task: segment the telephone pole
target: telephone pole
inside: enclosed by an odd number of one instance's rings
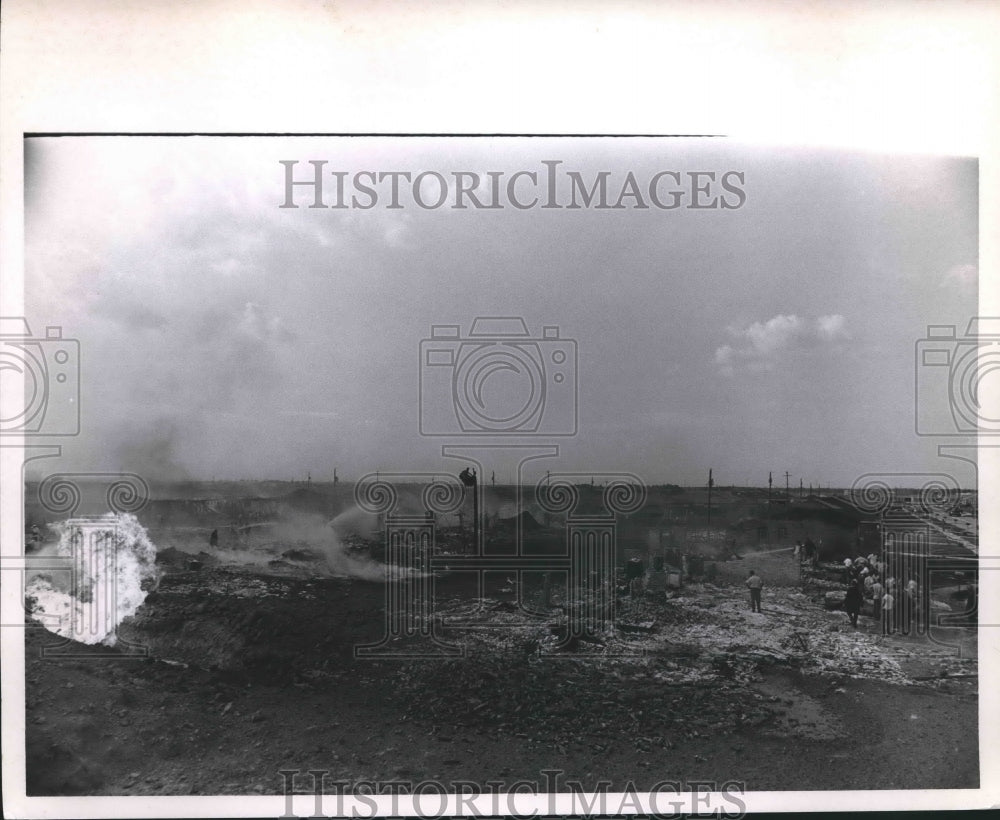
[[[767,512],[767,524],[765,528],[766,537],[768,546],[770,543],[770,536],[771,500],[773,480],[772,474],[769,470],[768,489],[768,501],[766,506]]]
[[[787,471],[785,472],[786,484],[786,497],[790,497],[790,493],[789,484],[790,473]]]
[[[474,552],[478,553],[480,544],[479,498],[478,497],[478,478],[475,469],[470,470],[467,466],[458,476],[464,487],[470,488],[473,496],[473,536]],[[461,528],[463,526],[462,515],[462,511],[460,507],[459,514]]]
[[[714,484],[712,468],[710,468],[708,483],[708,504],[707,527],[708,532],[710,532],[711,526],[711,511],[712,489]],[[707,532],[705,536],[710,537]]]

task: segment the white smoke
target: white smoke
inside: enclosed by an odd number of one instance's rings
[[[43,554],[67,558],[67,569],[39,572],[26,579],[26,598],[29,610],[52,632],[82,643],[114,645],[116,641],[116,627],[125,618],[133,614],[143,602],[149,590],[142,588],[157,578],[156,547],[149,539],[145,529],[134,515],[109,513],[99,518],[73,519],[49,525],[59,536],[58,544],[45,550]]]
[[[327,577],[345,577],[378,582],[387,578],[408,577],[413,574],[411,570],[388,567],[365,552],[351,549],[350,542],[355,536],[361,545],[376,534],[377,516],[354,506],[330,520],[318,514],[300,513],[247,530],[236,548],[210,548],[208,553],[226,566],[251,567],[263,574],[287,575],[290,569],[300,575]]]
[[[366,511],[358,506],[354,505],[340,513],[328,523],[339,536],[358,535],[365,537],[369,537],[375,532],[378,525],[378,517],[374,514]]]

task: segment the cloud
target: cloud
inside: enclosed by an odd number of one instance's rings
[[[168,319],[162,312],[146,305],[136,303],[133,299],[127,296],[120,296],[113,292],[111,294],[95,300],[92,309],[95,314],[119,323],[129,331],[160,330],[168,326]]]
[[[833,342],[842,338],[848,338],[849,334],[847,333],[845,317],[839,314],[832,314],[834,315],[821,316],[817,318],[817,334],[819,339],[826,342]]]
[[[383,237],[385,242],[390,248],[397,249],[404,249],[410,247],[410,237],[411,231],[410,218],[404,214],[400,218],[389,220],[383,232]]]
[[[978,267],[973,264],[955,265],[945,273],[941,280],[939,287],[955,290],[962,294],[969,295],[974,295],[978,293]]]
[[[738,368],[744,367],[752,371],[770,370],[782,359],[794,353],[808,350],[849,338],[845,317],[839,314],[824,315],[811,320],[801,318],[796,315],[780,314],[762,323],[755,322],[744,328],[729,326],[726,331],[737,341],[718,347],[715,352],[715,361],[723,375],[732,376]]]
[[[259,304],[252,302],[246,302],[238,327],[241,332],[250,339],[259,342],[263,342],[271,340],[288,341],[294,341],[295,335],[286,329],[280,317],[266,315]]]

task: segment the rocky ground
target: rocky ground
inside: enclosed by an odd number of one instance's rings
[[[193,571],[178,556],[138,614],[120,627],[121,649],[143,644],[151,656],[98,657],[101,648],[74,646],[76,658],[41,657],[40,649],[60,641],[40,628],[26,630],[28,794],[194,794],[281,793],[281,769],[327,769],[334,780],[539,780],[543,769],[558,768],[588,786],[602,779],[648,787],[660,780],[739,780],[750,790],[962,788],[978,787],[977,689],[974,630],[957,628],[947,646],[916,636],[881,636],[868,618],[852,630],[844,613],[823,609],[823,596],[832,581],[804,584],[788,553],[774,552],[720,564],[717,585],[690,585],[667,600],[620,601],[617,630],[568,647],[560,641],[558,595],[541,617],[528,617],[514,605],[512,592],[495,590],[482,602],[442,584],[437,608],[449,641],[465,650],[465,658],[354,659],[354,644],[377,641],[384,625],[383,584],[340,578],[315,579],[288,567],[204,565]],[[749,613],[741,581],[751,566],[766,580],[763,613]],[[458,628],[476,618],[483,629]]]

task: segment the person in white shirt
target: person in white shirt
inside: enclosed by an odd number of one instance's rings
[[[761,577],[755,574],[755,570],[750,570],[749,575],[745,582],[750,591],[750,595],[751,611],[757,612],[761,612],[761,592],[763,584]]]

